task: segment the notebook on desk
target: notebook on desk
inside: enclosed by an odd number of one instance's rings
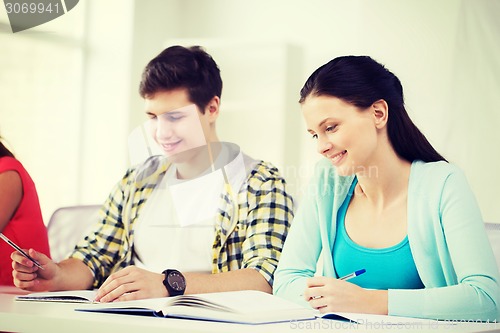
[[[273,295],[258,291],[247,290],[238,291],[189,295],[132,301],[109,303],[92,304],[85,307],[76,309],[76,311],[129,315],[152,316],[159,317],[189,319],[246,324],[260,324],[315,319],[317,312],[309,308],[306,308]]]
[[[75,303],[94,303],[95,296],[97,295],[97,289],[93,290],[76,290],[66,291],[44,292],[40,292],[32,293],[25,295],[15,297],[17,301],[29,301],[52,302]]]

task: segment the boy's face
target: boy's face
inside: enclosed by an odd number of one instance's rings
[[[150,133],[155,141],[161,148],[165,155],[169,157],[172,162],[185,162],[191,154],[195,152],[195,148],[203,146],[207,144],[207,140],[210,136],[210,118],[205,114],[200,113],[197,106],[191,102],[185,89],[174,90],[159,92],[150,97],[145,99],[145,109],[146,113],[150,119],[149,123]]]

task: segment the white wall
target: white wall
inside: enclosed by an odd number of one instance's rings
[[[111,189],[120,178],[124,171],[127,164],[127,148],[125,144],[128,133],[129,107],[130,68],[131,64],[133,23],[129,18],[133,15],[134,5],[133,0],[115,0],[99,1],[93,0],[88,3],[89,11],[87,15],[85,71],[82,100],[81,139],[79,148],[81,156],[81,170],[75,187],[78,192],[78,200],[75,204],[86,204],[103,203]]]
[[[0,135],[4,137],[15,155],[20,160],[31,175],[37,187],[43,211],[45,216],[60,205],[78,201],[77,181],[80,176],[81,158],[80,143],[81,130],[80,126],[83,107],[80,102],[81,86],[80,80],[83,71],[82,56],[80,50],[84,16],[75,12],[61,17],[58,23],[54,21],[40,27],[39,31],[29,31],[13,34],[10,30],[6,13],[0,7],[0,22],[6,29],[0,32]],[[54,33],[60,30],[64,33]]]
[[[141,72],[146,63],[160,51],[168,40],[186,39],[201,44],[208,39],[266,42],[293,46],[301,51],[300,68],[294,68],[290,86],[300,87],[312,71],[334,57],[347,54],[368,54],[383,63],[400,78],[405,89],[407,107],[414,121],[440,152],[464,169],[479,200],[485,220],[500,222],[497,190],[500,186],[500,157],[498,153],[500,113],[494,109],[500,104],[500,30],[494,15],[500,12],[500,0],[276,0],[272,1],[260,0],[87,0],[90,7],[86,37],[89,53],[83,64],[86,76],[82,104],[72,106],[82,112],[64,121],[76,127],[68,132],[64,139],[51,138],[49,158],[67,153],[71,159],[66,170],[40,174],[49,167],[39,153],[29,156],[33,143],[39,151],[36,137],[53,135],[35,128],[33,124],[22,134],[2,128],[2,132],[29,163],[31,169],[35,171],[43,202],[50,196],[51,205],[102,202],[114,183],[119,180],[127,166],[126,135],[144,119],[141,100],[137,92]],[[294,178],[292,182],[302,186],[318,156],[314,144],[305,131],[289,131],[286,123],[275,123],[276,130],[268,133],[271,143],[276,133],[286,133],[283,137],[298,141],[298,145],[288,145],[285,155],[296,156],[302,176],[294,177],[293,172],[285,169],[285,175]],[[290,121],[303,129],[300,112],[290,107]],[[68,153],[67,145],[80,152],[79,157]],[[267,152],[268,147],[255,145],[251,150]],[[58,187],[60,176],[65,173],[72,174]],[[53,114],[61,113],[65,106],[57,104]],[[22,119],[41,117],[28,112]],[[253,79],[250,83],[259,86],[259,79]],[[44,206],[45,217],[52,207]],[[298,88],[295,97],[287,105],[298,100]],[[222,127],[221,132],[230,133]]]
[[[496,147],[500,140],[497,128],[500,124],[499,113],[494,109],[500,99],[500,52],[499,48],[500,28],[493,18],[500,12],[500,0],[359,0],[355,1],[329,0],[297,1],[276,0],[272,1],[215,0],[207,1],[185,0],[181,9],[182,25],[179,37],[202,41],[210,38],[273,41],[292,44],[302,48],[304,55],[301,85],[313,70],[334,57],[347,54],[367,54],[382,62],[401,79],[405,90],[407,108],[412,118],[431,142],[444,156],[464,169],[480,203],[485,220],[500,222],[497,190],[500,186],[500,156]],[[300,153],[302,169],[309,170],[318,157],[313,144],[303,130],[300,150],[292,153]]]
[[[14,34],[2,31],[0,36],[0,134],[6,139],[16,156],[25,166],[36,184],[44,219],[46,223],[54,210],[62,206],[81,204],[102,203],[127,166],[127,148],[125,144],[128,133],[129,114],[129,95],[133,20],[132,16],[134,2],[130,0],[114,0],[100,1],[93,0],[80,3],[72,10],[59,18],[34,29]],[[0,8],[0,24],[8,21],[4,12]]]

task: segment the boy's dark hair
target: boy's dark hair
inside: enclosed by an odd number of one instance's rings
[[[221,97],[222,87],[222,81],[219,68],[213,59],[202,47],[198,46],[185,47],[179,46],[173,46],[167,48],[148,63],[143,72],[139,90],[141,97],[146,98],[150,98],[155,94],[159,92],[182,88],[186,88],[190,100],[197,105],[202,113],[209,102],[214,96]]]

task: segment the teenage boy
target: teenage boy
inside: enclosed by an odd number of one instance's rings
[[[68,258],[57,263],[30,248],[29,252],[45,269],[39,269],[17,253],[12,253],[14,282],[17,287],[32,291],[50,291],[99,288],[96,300],[103,302],[118,301],[196,293],[251,289],[271,292],[274,274],[293,215],[293,202],[277,169],[269,163],[253,159],[239,151],[236,145],[219,142],[216,131],[222,87],[219,68],[211,56],[198,46],[190,47],[173,46],[166,49],[148,63],[143,73],[139,92],[144,99],[150,133],[163,152],[163,156],[153,156],[144,163],[130,169],[115,187],[100,211],[100,219],[93,230],[79,243]]]

